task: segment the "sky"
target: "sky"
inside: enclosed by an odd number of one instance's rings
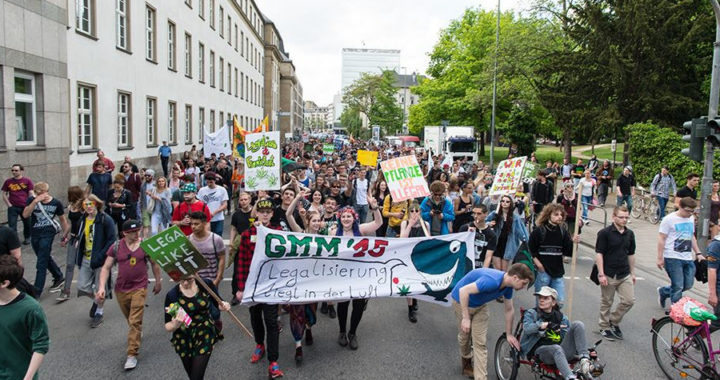
[[[261,11],[274,22],[283,39],[285,48],[293,62],[304,92],[303,99],[313,101],[319,106],[325,106],[331,103],[334,94],[339,93],[341,85],[341,52],[343,48],[376,48],[401,50],[401,64],[408,74],[415,72],[424,74],[429,61],[428,54],[436,43],[440,32],[451,20],[459,18],[468,7],[479,7],[486,10],[496,10],[498,0],[364,0],[360,1],[340,0],[255,0]],[[532,0],[502,0],[501,10],[525,11],[529,8]]]

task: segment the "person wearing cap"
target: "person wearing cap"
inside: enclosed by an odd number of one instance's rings
[[[256,347],[251,357],[251,363],[256,363],[260,361],[267,351],[269,364],[268,371],[270,379],[284,376],[277,362],[279,358],[278,306],[259,303],[249,307],[251,321]],[[261,199],[255,205],[257,221],[241,234],[241,242],[236,257],[237,267],[234,280],[238,289],[235,295],[238,300],[242,300],[245,286],[249,273],[257,238],[257,226],[261,225],[271,229],[280,230],[280,226],[271,224],[271,218],[273,214],[273,203],[268,199]]]
[[[700,182],[700,176],[695,173],[689,173],[686,178],[686,185],[681,188],[675,195],[675,208],[680,210],[680,200],[685,197],[689,197],[697,201],[697,189]]]
[[[616,182],[616,186],[617,198],[616,206],[621,206],[624,202],[626,205],[630,213],[632,211],[633,203],[632,198],[635,194],[635,188],[636,184],[635,179],[632,173],[632,169],[630,166],[626,166],[623,170],[622,174],[618,178]]]
[[[222,238],[224,223],[224,212],[228,207],[228,201],[229,199],[227,190],[223,187],[216,184],[221,180],[220,176],[211,171],[205,174],[206,186],[202,187],[197,194],[197,198],[204,202],[208,207],[212,216],[210,220],[210,230]]]
[[[196,197],[197,187],[194,183],[190,182],[183,185],[182,190],[184,201],[175,208],[172,214],[172,224],[179,226],[185,235],[188,236],[192,234],[191,220],[189,214],[196,211],[200,211],[205,213],[208,221],[213,218],[207,205]]]
[[[523,332],[520,343],[522,354],[527,357],[537,356],[543,364],[554,365],[559,370],[564,379],[577,379],[576,373],[590,374],[591,366],[583,322],[579,321],[570,322],[566,316],[561,312],[558,303],[558,294],[556,290],[547,286],[543,286],[534,294],[537,298],[537,307],[526,311],[523,317]],[[580,360],[574,372],[570,367],[568,361],[580,356]]]
[[[106,258],[101,270],[98,289],[96,295],[99,302],[103,302],[106,296],[106,287],[113,265],[118,263],[117,277],[115,281],[115,293],[119,307],[125,318],[129,327],[127,342],[127,357],[124,367],[126,371],[136,368],[142,334],[142,323],[147,293],[148,279],[147,268],[150,263],[155,281],[152,293],[157,294],[162,290],[162,273],[160,267],[148,257],[141,247],[139,233],[143,225],[137,220],[126,220],[122,225],[123,239],[115,242],[106,252]]]

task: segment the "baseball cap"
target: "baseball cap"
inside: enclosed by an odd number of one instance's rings
[[[264,209],[273,209],[273,204],[270,200],[264,199],[257,202],[256,207],[257,210]]]
[[[628,171],[632,172],[632,166],[628,165],[629,166],[625,166],[625,169],[630,170]]]
[[[197,192],[197,186],[193,183],[187,183],[183,185],[181,189],[181,192],[185,193],[186,192]]]
[[[556,301],[558,298],[558,292],[554,289],[548,286],[543,286],[540,290],[540,291],[534,293],[535,296],[548,296],[553,297]]]
[[[141,229],[142,227],[141,223],[136,220],[131,219],[124,222],[122,226],[122,231],[125,232],[136,231]]]

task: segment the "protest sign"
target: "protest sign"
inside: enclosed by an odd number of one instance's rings
[[[526,160],[525,156],[504,160],[499,163],[489,195],[498,195],[515,194],[521,180]]]
[[[194,274],[199,270],[207,267],[208,263],[198,250],[194,246],[184,234],[178,226],[173,226],[149,238],[142,241],[140,245],[144,252],[156,263],[175,281],[185,276]]]
[[[473,268],[474,252],[474,233],[466,232],[428,238],[392,239],[372,237],[323,236],[281,231],[258,227],[257,241],[243,296],[242,303],[298,304],[324,301],[347,300],[353,298],[411,297],[450,306],[450,293],[459,280]]]
[[[357,162],[365,166],[369,166],[375,168],[377,165],[378,152],[374,151],[358,150],[357,153]]]
[[[416,158],[413,154],[409,156],[403,156],[381,162],[381,167],[394,202],[399,202],[404,200],[426,196],[430,194],[427,183],[419,166]]]
[[[528,160],[525,164],[522,175],[522,181],[525,183],[533,183],[536,179],[539,169],[539,164],[532,162]]]
[[[281,185],[280,180],[280,172],[281,168],[280,161],[280,131],[274,131],[272,132],[265,132],[248,134],[245,138],[245,187],[247,191],[268,190],[279,190]]]
[[[304,152],[313,152],[314,148],[312,144],[307,142],[305,143],[303,148]]]
[[[212,134],[206,130],[204,131],[203,150],[205,158],[209,158],[213,152],[218,156],[222,153],[229,157],[232,153],[233,154],[229,131],[227,125],[221,128]]]
[[[333,144],[329,144],[325,143],[327,144],[323,144],[323,153],[326,155],[331,155],[334,153],[335,149],[335,145]]]

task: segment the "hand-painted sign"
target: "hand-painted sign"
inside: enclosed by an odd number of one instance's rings
[[[525,164],[522,175],[522,181],[525,183],[533,183],[536,179],[538,173],[539,165],[528,160]]]
[[[413,297],[450,306],[449,294],[460,279],[473,268],[474,248],[474,233],[468,232],[418,239],[393,239],[370,237],[335,237],[279,231],[259,227],[257,241],[242,301],[248,303],[294,304],[358,298],[397,297]]]
[[[415,155],[408,156],[403,156],[381,162],[381,167],[393,201],[398,202],[409,199],[427,196],[430,194],[427,183],[419,166]]]
[[[205,158],[209,158],[213,152],[218,156],[222,153],[228,156],[232,155],[232,145],[227,125],[221,128],[212,134],[206,130],[204,131],[203,150]]]
[[[280,131],[274,131],[272,132],[265,132],[248,134],[245,138],[245,187],[247,191],[268,190],[279,190],[281,185],[280,180]]]
[[[357,153],[357,162],[365,166],[369,166],[373,168],[373,169],[377,167],[378,152],[374,151],[358,150]]]
[[[499,163],[489,195],[496,195],[515,194],[521,180],[526,160],[525,156],[504,160]]]
[[[144,252],[167,273],[173,280],[177,281],[181,278],[195,273],[199,270],[207,267],[208,263],[198,250],[194,246],[180,229],[178,226],[173,226],[152,237],[141,242],[140,245]]]
[[[333,144],[329,144],[325,143],[327,144],[323,144],[323,153],[326,155],[331,155],[334,153],[335,149],[335,145]]]

